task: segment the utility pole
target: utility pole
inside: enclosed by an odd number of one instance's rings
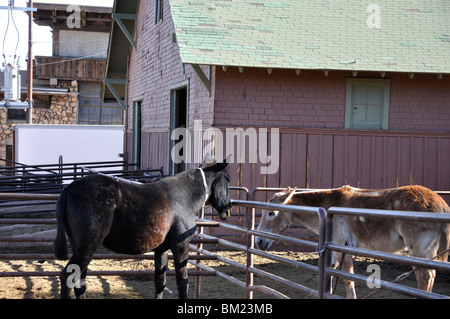
[[[27,111],[27,120],[29,124],[33,124],[33,81],[34,73],[33,66],[34,68],[33,61],[33,19],[34,15],[32,10],[33,8],[33,0],[29,0],[29,7],[32,11],[29,11],[29,28],[28,51],[28,64],[27,68],[28,74],[27,91],[29,107]]]

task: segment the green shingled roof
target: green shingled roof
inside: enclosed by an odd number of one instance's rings
[[[332,0],[327,1],[307,0],[281,0],[277,1],[251,0],[169,0],[182,62],[186,64],[194,64],[253,67],[299,69],[340,70],[433,73],[450,73],[450,0],[398,0],[394,1],[384,0],[374,1],[378,6],[369,7],[371,1],[354,1]],[[369,23],[373,28],[369,28],[367,21],[370,16]],[[377,13],[379,8],[379,21]]]

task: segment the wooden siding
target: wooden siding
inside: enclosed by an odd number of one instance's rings
[[[450,133],[439,134],[408,132],[389,132],[379,131],[373,132],[350,130],[338,130],[334,131],[318,130],[292,130],[282,132],[281,136],[280,157],[280,169],[278,173],[263,180],[263,184],[256,184],[258,179],[241,179],[241,184],[245,181],[252,181],[252,185],[246,186],[252,189],[257,186],[279,187],[294,186],[302,188],[332,188],[348,185],[363,188],[388,188],[414,184],[422,185],[434,190],[450,190],[450,184]],[[448,202],[450,198],[445,198]]]
[[[45,79],[56,78],[62,80],[96,81],[103,81],[104,76],[105,76],[106,60],[102,59],[80,59],[65,57],[36,57],[37,64],[36,65],[36,76],[40,79]]]
[[[280,134],[280,170],[274,175],[260,175],[261,164],[233,163],[229,170],[232,180],[231,185],[248,187],[249,191],[256,187],[285,187],[289,186],[303,188],[332,188],[347,185],[364,188],[388,188],[412,184],[419,184],[435,190],[450,190],[450,133],[389,132],[385,131],[298,129],[281,129]],[[142,159],[142,167],[157,168],[163,166],[167,175],[169,164],[168,131],[156,131],[154,132],[143,132]]]
[[[384,188],[412,184],[420,184],[438,190],[445,190],[450,189],[450,169],[447,164],[450,160],[450,134],[430,134],[407,132],[397,132],[337,131],[310,130],[308,131],[297,131],[283,132],[281,139],[281,166],[279,174],[279,186],[288,185],[313,188],[325,188],[338,187],[346,184],[364,188]],[[300,165],[291,165],[296,162]]]
[[[169,174],[169,136],[168,131],[158,130],[159,131],[149,132],[144,131],[141,136],[142,140],[141,158],[142,168],[157,169],[163,167],[164,174]]]

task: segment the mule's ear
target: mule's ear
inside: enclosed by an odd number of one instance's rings
[[[224,159],[222,163],[218,163],[217,165],[218,167],[218,171],[220,171],[225,170],[228,166],[230,162],[231,164],[232,159],[232,155],[231,154],[225,159]]]
[[[233,158],[233,155],[231,154],[227,156],[228,157],[224,159],[223,164],[226,164],[227,167],[231,162]]]
[[[220,172],[226,169],[228,166],[230,162],[230,156],[228,156],[223,162],[219,162],[214,164],[215,165],[211,165],[206,168],[212,170],[210,171]]]
[[[283,191],[283,192],[288,194],[291,193],[291,187],[290,186],[288,187],[284,190]]]
[[[285,194],[287,193],[281,192],[279,193],[275,193],[269,201],[271,203],[278,203],[282,202],[281,198],[287,195]]]
[[[208,168],[206,167],[212,166],[216,164],[216,161],[208,152],[205,156],[203,163],[200,166],[200,168]]]
[[[216,159],[212,157],[208,152],[205,156],[203,163],[207,165],[212,165],[216,163]]]

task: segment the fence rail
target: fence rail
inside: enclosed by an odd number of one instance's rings
[[[112,175],[131,180],[142,182],[148,182],[163,178],[163,168],[154,169],[136,170],[136,164],[131,164],[121,161],[112,161],[110,162],[64,163],[33,166],[16,163],[10,163],[14,166],[0,166],[0,193],[24,192],[33,193],[60,193],[68,184],[76,179],[101,171],[102,173]],[[0,159],[0,162],[5,160]],[[97,172],[90,172],[94,170]]]

